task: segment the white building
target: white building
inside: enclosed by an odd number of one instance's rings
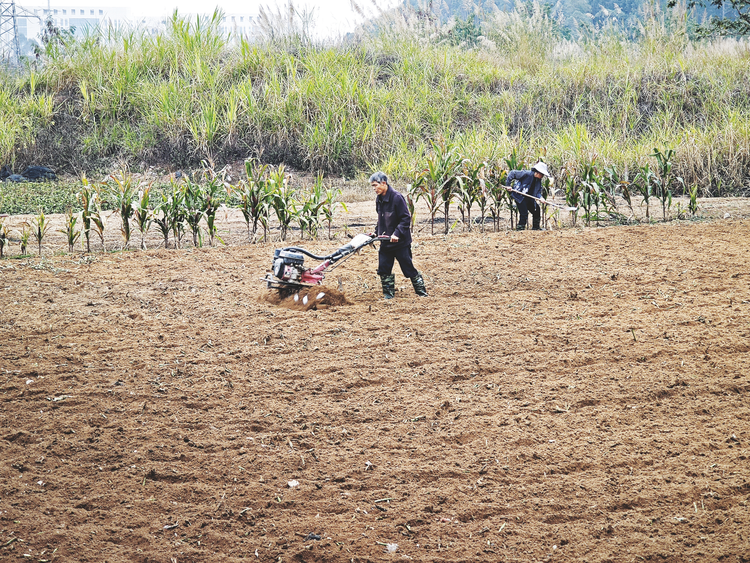
[[[24,6],[25,10],[38,16],[38,18],[18,17],[18,29],[22,52],[30,53],[32,42],[38,43],[44,21],[50,16],[55,26],[64,29],[75,28],[75,34],[81,36],[87,29],[104,28],[109,25],[143,27],[156,34],[165,30],[168,18],[140,15],[125,7],[109,7],[98,5],[84,5],[73,3],[68,4],[60,3],[59,5],[41,6]],[[223,16],[219,28],[223,35],[235,38],[242,37],[250,39],[257,35],[257,16],[246,13],[228,13]],[[180,14],[194,20],[197,14]],[[205,14],[204,17],[210,18],[210,14]]]
[[[225,14],[222,20],[220,27],[221,32],[226,36],[231,34],[232,37],[243,37],[247,39],[251,39],[257,35],[257,17],[248,14],[236,13]]]
[[[26,10],[38,16],[41,19],[31,18],[19,18],[19,34],[24,35],[29,39],[38,40],[42,24],[50,15],[55,26],[66,29],[74,26],[77,35],[82,34],[85,29],[108,25],[110,23],[117,25],[128,23],[130,19],[129,9],[124,7],[87,6],[77,4],[70,4],[58,7],[36,6],[24,6]]]

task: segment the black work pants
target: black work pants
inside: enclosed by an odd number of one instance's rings
[[[394,261],[398,261],[400,268],[405,278],[413,278],[419,274],[412,262],[412,254],[410,245],[384,248],[382,244],[379,253],[379,264],[377,273],[381,276],[387,276],[391,274],[393,269]]]
[[[519,212],[518,229],[525,228],[527,223],[529,211],[532,213],[533,223],[533,228],[539,228],[541,217],[541,211],[539,206],[536,201],[527,197],[524,197],[521,202],[517,202],[517,207]]]

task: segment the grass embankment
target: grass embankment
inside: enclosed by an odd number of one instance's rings
[[[442,137],[459,145],[463,154],[495,160],[515,149],[529,161],[541,156],[555,168],[580,166],[593,161],[630,171],[647,162],[655,146],[676,148],[675,172],[704,195],[741,193],[750,169],[750,52],[747,42],[691,43],[679,35],[649,32],[636,44],[606,33],[580,44],[533,40],[535,28],[510,30],[486,24],[488,41],[473,50],[434,44],[404,34],[382,35],[351,44],[322,47],[283,42],[255,44],[223,40],[218,31],[219,18],[191,22],[175,17],[163,35],[113,30],[50,50],[46,65],[0,79],[0,160],[18,168],[29,163],[50,165],[71,173],[144,162],[174,167],[196,165],[202,158],[220,162],[251,156],[304,169],[356,175],[379,167],[397,177],[410,177],[422,165],[431,140]]]

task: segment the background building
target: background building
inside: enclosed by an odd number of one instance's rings
[[[140,26],[155,34],[165,29],[168,18],[141,15],[126,7],[109,7],[98,5],[84,5],[71,3],[48,6],[23,6],[27,12],[38,16],[38,18],[18,16],[17,21],[20,49],[22,54],[31,55],[34,44],[38,44],[42,27],[47,18],[51,17],[55,26],[66,29],[74,27],[76,36],[82,36],[87,29],[94,29],[100,26],[104,27],[111,24],[117,26]],[[225,36],[251,38],[256,35],[257,15],[246,13],[228,13],[223,16],[219,29]],[[197,14],[182,14],[193,19]],[[206,17],[211,17],[207,12]]]

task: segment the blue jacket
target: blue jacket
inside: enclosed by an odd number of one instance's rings
[[[392,187],[388,186],[387,192],[381,196],[376,196],[376,210],[378,217],[376,229],[376,234],[381,235],[396,236],[400,239],[398,243],[385,242],[381,243],[381,249],[401,247],[410,245],[412,241],[411,232],[411,216],[404,197],[399,192],[395,191]]]
[[[508,173],[506,181],[506,185],[516,190],[537,198],[541,198],[542,194],[542,178],[538,179],[534,177],[534,171],[530,170],[513,170]],[[511,192],[511,195],[517,203],[521,203],[524,198],[521,194]]]

